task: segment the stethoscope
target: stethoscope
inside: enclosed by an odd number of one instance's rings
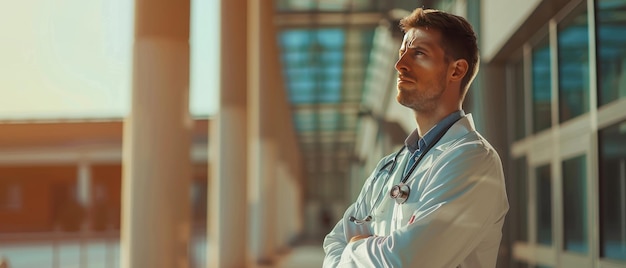
[[[397,158],[406,147],[405,144],[395,155],[393,159],[389,162],[385,163],[379,170],[376,175],[375,179],[369,184],[368,188],[367,193],[371,193],[373,185],[380,176],[383,171],[389,167],[390,167],[386,174],[383,185],[377,196],[377,198],[368,215],[366,218],[360,220],[353,216],[349,216],[349,220],[357,225],[361,225],[367,222],[371,221],[372,217],[371,215],[375,207],[376,207],[383,195],[381,194],[384,189],[384,185],[386,185],[391,173],[392,173],[395,168],[397,164]],[[361,199],[361,201],[356,203],[356,211],[359,211],[360,205],[364,203],[364,199],[366,195],[364,194]]]
[[[439,133],[431,143],[427,145],[423,152],[422,151],[409,170],[403,177],[399,184],[394,185],[389,192],[389,196],[398,204],[402,204],[406,202],[410,194],[410,188],[406,183],[410,176],[422,159],[434,145],[438,143],[443,136],[458,119],[447,126],[444,130]],[[397,164],[397,159],[401,153],[406,148],[405,144],[394,156],[394,157],[391,161],[384,164],[378,171],[374,180],[369,184],[367,192],[371,192],[373,185],[383,171],[388,167],[390,167],[385,178],[376,200],[370,210],[369,214],[363,219],[358,219],[353,216],[349,216],[349,221],[359,225],[372,221],[372,212],[377,206],[383,195],[381,194],[384,189],[390,176]],[[363,195],[360,202],[357,202],[356,207],[356,211],[359,211],[360,205],[364,203],[365,195]]]

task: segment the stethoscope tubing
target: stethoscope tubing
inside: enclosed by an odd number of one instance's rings
[[[378,195],[370,210],[369,214],[364,219],[360,220],[353,216],[349,216],[349,220],[358,225],[361,225],[372,220],[371,214],[383,195],[381,194],[386,184],[397,164],[397,159],[401,153],[406,147],[404,144],[401,149],[397,152],[391,162],[388,162],[380,168],[375,177],[370,184],[368,191],[370,194],[374,184],[378,179],[381,172],[391,164],[391,167]],[[404,203],[408,199],[410,188],[406,183],[411,175],[423,158],[441,139],[445,135],[455,122],[461,118],[459,118],[445,128],[445,130],[440,132],[436,137],[420,154],[407,173],[403,177],[399,184],[396,185],[392,188],[398,187],[399,191],[404,185],[408,189],[403,192],[404,197],[400,203]],[[360,200],[355,208],[357,213],[360,207],[360,203],[364,203],[364,200]],[[364,194],[363,198],[365,198]]]
[[[383,196],[382,193],[385,190],[384,185],[386,185],[388,180],[391,176],[391,174],[395,168],[397,164],[397,159],[401,153],[406,147],[405,144],[394,156],[394,158],[386,163],[378,170],[376,175],[368,187],[367,193],[372,193],[373,186],[380,177],[381,172],[391,165],[382,187],[378,194],[376,199],[369,213],[366,218],[360,220],[353,216],[349,216],[349,220],[358,225],[361,225],[370,221],[371,221],[372,217],[371,215],[374,209],[380,201]],[[355,208],[355,212],[359,213],[358,212],[361,205],[365,203],[364,201],[365,195],[363,195],[360,201],[357,201],[357,205]]]

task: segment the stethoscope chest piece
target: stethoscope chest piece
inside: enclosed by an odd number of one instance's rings
[[[349,217],[349,221],[350,221],[358,225],[361,225],[370,222],[372,220],[372,216],[368,215],[366,218],[362,219],[357,219],[356,217],[352,216]]]
[[[391,190],[390,191],[390,197],[395,200],[397,204],[402,204],[406,202],[410,193],[410,189],[409,186],[403,183],[400,183],[400,184],[393,186]]]

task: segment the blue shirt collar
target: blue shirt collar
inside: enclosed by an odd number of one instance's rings
[[[450,114],[444,118],[434,126],[425,134],[423,138],[420,138],[417,129],[416,129],[409,135],[405,141],[405,144],[411,153],[413,153],[419,149],[424,148],[434,141],[434,140],[441,132],[445,131],[453,124],[465,115],[465,112],[461,109]]]

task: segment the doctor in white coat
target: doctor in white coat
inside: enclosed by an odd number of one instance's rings
[[[476,37],[471,26],[464,18],[440,11],[418,8],[400,22],[400,26],[405,33],[395,68],[398,72],[397,89],[397,101],[412,110],[417,124],[415,131],[408,136],[402,149],[382,159],[365,183],[358,198],[345,212],[343,217],[326,237],[323,244],[325,254],[324,267],[424,267],[428,268],[481,267],[495,267],[499,247],[502,235],[502,227],[508,207],[501,161],[496,151],[475,129],[472,116],[462,111],[462,103],[469,87],[477,72],[479,59]]]

